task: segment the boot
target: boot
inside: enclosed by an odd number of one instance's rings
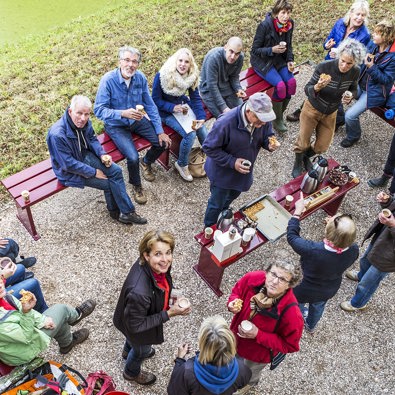
[[[316,154],[314,150],[311,147],[311,145],[304,153],[305,156],[309,158],[314,156]]]
[[[383,173],[381,177],[373,179],[368,180],[367,182],[369,186],[373,188],[378,187],[386,187],[391,177],[390,175],[387,175]]]
[[[276,116],[276,118],[272,123],[275,130],[279,133],[283,133],[287,132],[287,128],[284,122],[283,113],[283,102],[277,102],[273,101],[272,103],[273,107],[273,110]]]
[[[292,113],[287,115],[286,117],[287,121],[294,122],[298,122],[300,118],[301,108],[299,108]]]
[[[292,177],[295,178],[302,174],[304,170],[303,161],[304,153],[295,153],[295,160],[292,172]]]

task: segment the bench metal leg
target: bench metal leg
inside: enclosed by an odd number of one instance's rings
[[[340,196],[334,200],[330,203],[326,205],[322,208],[328,215],[333,216],[336,214],[343,200],[346,195],[345,194],[341,196]]]
[[[159,157],[157,160],[162,166],[163,167],[167,170],[171,169],[170,168],[169,160],[170,156],[169,153],[169,149],[167,148]]]
[[[21,222],[27,230],[34,240],[38,240],[41,237],[36,230],[32,213],[30,207],[22,208],[17,204],[16,203],[17,213],[17,217]]]
[[[211,257],[211,253],[206,247],[202,247],[201,250],[198,264],[193,267],[196,272],[206,283],[213,291],[220,298],[223,294],[219,287],[220,287],[224,271],[224,268],[217,266]]]

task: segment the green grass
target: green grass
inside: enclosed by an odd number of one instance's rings
[[[273,3],[266,1],[229,0],[191,1],[183,3],[165,0],[147,1],[125,0],[123,5],[86,18],[82,17],[61,28],[51,31],[48,35],[30,38],[16,46],[7,46],[0,51],[0,180],[48,157],[45,139],[47,130],[62,114],[74,94],[84,94],[94,100],[101,75],[117,66],[117,49],[123,45],[129,44],[141,49],[143,56],[141,68],[151,83],[155,74],[167,58],[180,47],[190,47],[200,65],[205,54],[210,48],[223,45],[229,36],[238,35],[244,39],[247,56],[245,66],[249,66],[249,51],[257,24]],[[293,17],[296,21],[296,30],[294,36],[294,49],[297,63],[309,59],[319,62],[323,57],[322,42],[337,18],[344,14],[350,1],[295,0]],[[389,2],[375,1],[373,5],[371,24],[390,14]],[[102,130],[102,125],[96,118],[91,117],[97,133]]]

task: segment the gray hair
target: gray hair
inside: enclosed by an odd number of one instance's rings
[[[82,105],[80,106],[92,108],[92,103],[88,97],[81,95],[76,95],[72,97],[70,105],[71,110],[74,111],[76,110],[77,105]]]
[[[338,48],[336,56],[338,58],[340,58],[340,55],[344,53],[350,56],[355,60],[355,64],[358,65],[362,64],[366,54],[366,48],[362,43],[357,40],[349,38],[341,42]]]
[[[347,25],[349,24],[351,16],[351,13],[355,12],[357,10],[361,10],[365,12],[366,16],[364,21],[364,25],[368,25],[368,18],[370,14],[369,9],[369,2],[365,0],[356,0],[351,6],[343,18],[344,23]]]
[[[133,47],[128,46],[124,46],[118,49],[118,56],[120,60],[125,58],[124,57],[125,52],[130,52],[132,55],[137,54],[138,56],[138,61],[140,64],[141,60],[141,56],[142,58],[141,52],[137,49]]]
[[[298,262],[294,263],[289,261],[279,260],[274,263],[269,264],[268,266],[264,268],[265,272],[269,272],[272,267],[276,267],[282,269],[287,272],[292,276],[289,285],[290,288],[294,288],[296,286],[302,281],[303,275],[302,269],[300,263]]]

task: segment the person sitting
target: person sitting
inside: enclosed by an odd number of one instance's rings
[[[201,325],[198,337],[199,350],[194,357],[185,361],[185,357],[189,352],[190,345],[184,344],[179,346],[175,363],[167,390],[168,395],[178,394],[179,395],[187,394],[194,395],[208,395],[213,394],[230,395],[247,385],[251,377],[251,370],[243,363],[242,359],[236,357],[236,340],[234,335],[223,317],[219,316],[213,316],[205,319]]]
[[[362,243],[371,237],[371,242],[360,260],[360,266],[359,270],[353,270],[346,272],[346,277],[354,281],[358,282],[356,290],[354,295],[350,301],[345,301],[340,304],[341,309],[348,312],[352,312],[365,309],[383,279],[391,272],[395,272],[395,198],[381,191],[376,198],[382,209],[387,209],[387,212],[381,211],[366,233]]]
[[[152,99],[149,90],[147,79],[139,69],[142,54],[136,48],[125,46],[120,48],[118,52],[119,62],[119,67],[105,74],[100,82],[95,101],[94,112],[97,117],[104,122],[105,129],[121,153],[126,157],[129,176],[129,183],[133,185],[134,198],[137,203],[144,205],[147,201],[147,197],[142,187],[139,165],[141,166],[144,179],[151,182],[155,180],[155,175],[151,166],[171,144],[170,137],[164,133],[158,110]],[[138,152],[134,144],[132,133],[139,135],[151,143],[151,147],[140,161]]]
[[[71,351],[75,345],[81,343],[87,339],[89,335],[89,330],[85,328],[80,329],[72,333],[70,328],[92,313],[96,305],[95,301],[89,299],[76,308],[63,304],[56,304],[45,310],[43,315],[33,309],[36,303],[36,299],[34,295],[30,294],[28,300],[20,302],[17,298],[7,293],[3,281],[0,281],[0,361],[11,366],[18,366],[29,362],[39,354],[47,349],[51,338],[55,338],[59,345],[59,353],[65,354]]]
[[[395,19],[391,20],[383,20],[376,25],[373,32],[372,39],[367,48],[367,54],[361,69],[359,79],[359,86],[357,100],[345,113],[346,136],[339,144],[344,148],[348,148],[354,145],[361,138],[362,132],[359,116],[369,108],[384,106],[390,94],[395,78],[395,51],[391,51],[391,46],[395,39]]]
[[[183,179],[190,182],[194,180],[189,172],[188,165],[190,152],[197,135],[201,146],[207,135],[207,130],[204,124],[206,116],[198,90],[199,71],[192,54],[190,50],[186,48],[180,49],[168,59],[154,78],[152,90],[152,97],[159,110],[159,113],[163,122],[177,132],[182,137],[178,159],[175,163],[176,168]],[[196,122],[187,128],[178,122],[176,115],[185,113],[183,112],[192,113],[196,118]],[[187,90],[189,97],[185,94]]]
[[[295,159],[294,166],[292,172],[292,177],[295,178],[303,172],[303,160],[304,156],[310,157],[316,154],[322,153],[328,150],[333,140],[336,124],[337,111],[340,103],[349,104],[353,97],[357,96],[357,91],[359,71],[358,65],[362,62],[365,52],[364,46],[359,42],[353,39],[347,39],[339,46],[336,59],[328,61],[321,62],[315,69],[312,77],[305,87],[305,91],[307,98],[304,103],[300,119],[300,132],[294,145]],[[314,144],[311,142],[314,129],[316,137]],[[350,96],[345,95],[346,90],[350,92]]]
[[[22,264],[25,268],[29,268],[36,264],[36,257],[26,257],[19,255],[20,248],[17,242],[10,238],[0,238],[0,257],[9,257],[14,263],[18,263]]]
[[[25,267],[21,264],[16,264],[12,262],[10,258],[7,257],[0,259],[0,276],[3,277],[7,292],[12,293],[16,298],[20,299],[22,296],[20,292],[24,290],[32,292],[35,296],[37,301],[34,309],[39,312],[42,313],[48,308],[43,295],[39,281],[35,278],[33,272],[26,272]]]
[[[240,37],[231,37],[224,47],[217,47],[210,50],[206,55],[203,61],[200,78],[199,92],[206,106],[213,116],[217,118],[222,114],[228,112],[229,110],[242,104],[242,98],[246,97],[246,94],[242,88],[239,79],[239,75],[243,66],[244,56],[242,52],[243,43]]]
[[[295,212],[288,222],[287,233],[287,241],[295,252],[300,255],[300,260],[303,273],[303,281],[292,290],[298,301],[305,323],[305,329],[308,333],[313,334],[316,326],[323,314],[327,301],[334,297],[340,287],[344,271],[350,267],[359,256],[359,248],[355,242],[356,234],[356,225],[350,216],[346,214],[337,214],[328,218],[325,228],[325,238],[320,242],[305,239],[300,236],[300,216],[306,210],[302,191],[299,198],[295,203]]]
[[[103,190],[108,210],[112,218],[126,224],[146,224],[147,220],[136,213],[134,205],[127,193],[121,167],[112,162],[111,156],[107,155],[96,136],[89,118],[91,113],[92,103],[86,96],[77,95],[72,98],[71,103],[60,120],[55,123],[48,131],[47,140],[48,147],[54,172],[60,183],[66,186],[82,188],[86,186]]]
[[[258,25],[251,49],[251,64],[257,74],[275,87],[272,98],[273,108],[277,119],[273,121],[273,126],[276,131],[280,133],[286,132],[287,128],[284,122],[283,114],[287,107],[291,98],[296,92],[296,81],[293,75],[294,65],[294,58],[292,46],[292,37],[294,29],[294,21],[290,18],[293,7],[289,1],[285,0],[277,0],[273,7],[271,12],[267,13],[265,19]]]

